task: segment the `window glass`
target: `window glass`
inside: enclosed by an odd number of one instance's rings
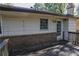
[[[40,29],[48,29],[48,19],[40,19]]]
[[[57,35],[61,35],[61,21],[57,21]]]

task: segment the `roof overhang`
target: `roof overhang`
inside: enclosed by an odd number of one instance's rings
[[[0,14],[7,15],[11,14],[9,15],[13,14],[11,15],[15,14],[18,15],[22,14],[21,15],[25,16],[24,15],[28,14],[29,15],[34,15],[32,14],[39,15],[45,15],[57,17],[57,18],[68,19],[70,18],[79,19],[79,17],[71,15],[65,15],[53,13],[45,11],[39,11],[31,9],[19,7],[11,6],[6,6],[0,5]],[[19,13],[19,14],[18,14],[18,13]]]

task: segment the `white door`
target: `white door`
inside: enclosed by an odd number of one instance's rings
[[[57,21],[57,40],[62,40],[63,31],[62,28],[63,30],[62,21]]]

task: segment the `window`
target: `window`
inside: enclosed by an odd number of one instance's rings
[[[61,35],[61,21],[57,21],[57,35]]]
[[[40,19],[40,29],[48,29],[48,19]]]

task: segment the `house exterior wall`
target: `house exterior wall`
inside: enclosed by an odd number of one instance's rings
[[[3,26],[3,35],[6,36],[19,35],[25,35],[32,34],[45,33],[56,32],[56,23],[53,23],[52,21],[53,19],[48,18],[48,30],[40,30],[40,18],[42,17],[36,18],[19,18],[7,17],[3,17],[2,28]]]
[[[67,33],[70,32],[76,32],[76,23],[75,19],[70,19],[63,21],[64,25],[63,23],[64,29],[64,39],[67,40],[72,41],[70,42],[75,41],[76,37],[77,36],[71,33]]]
[[[78,32],[79,28],[79,19],[77,19],[76,22],[76,29]]]
[[[68,20],[64,20],[63,22],[63,26],[64,36],[64,40],[68,40]]]
[[[73,43],[74,44],[76,40],[77,37],[75,33],[74,35],[73,32],[76,32],[76,19],[69,19],[69,26],[68,24],[69,28],[68,26],[68,31],[72,33],[68,33],[68,37],[69,41]]]
[[[76,23],[75,19],[69,19],[69,26],[68,24],[69,28],[68,26],[69,30],[68,28],[69,32],[76,32]]]
[[[56,41],[57,43],[57,38],[56,31],[57,33],[56,26],[56,22],[54,22],[52,21],[56,19],[54,19],[49,17],[37,17],[31,18],[33,17],[29,18],[25,17],[20,18],[22,17],[18,18],[20,17],[11,17],[13,16],[9,17],[11,16],[7,17],[3,16],[2,18],[2,22],[3,34],[2,33],[3,37],[0,38],[3,39],[9,38],[10,39],[8,44],[9,48],[9,53],[12,54],[19,54],[16,52],[20,51],[19,53],[22,53],[20,52],[24,50],[26,50],[28,53],[28,51],[32,51],[41,49],[55,44],[56,43],[57,45]],[[48,19],[48,30],[40,30],[40,18],[44,18]]]
[[[56,41],[57,37],[56,32],[53,32],[49,33],[45,33],[35,34],[25,35],[11,36],[7,37],[9,36],[5,37],[4,37],[1,39],[9,38],[9,44],[8,42],[9,51],[9,55],[17,55],[23,53],[24,50],[26,53],[27,53],[31,51],[33,51],[41,49],[52,46],[53,45],[58,44],[57,39]]]
[[[79,19],[77,19],[76,22],[76,30],[77,34],[75,35],[77,35],[76,44],[79,45]]]

